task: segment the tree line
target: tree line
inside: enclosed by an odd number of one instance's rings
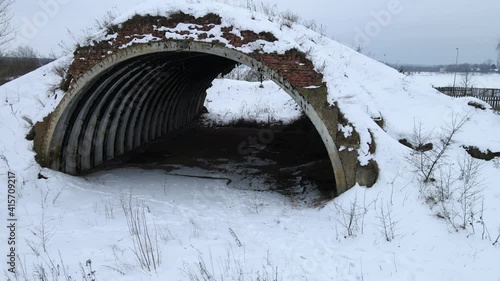
[[[13,50],[7,51],[5,47],[8,43],[14,39],[15,35],[15,30],[12,24],[12,14],[10,9],[15,0],[0,0],[0,85],[34,70],[54,59],[46,59],[40,58],[39,54],[32,48],[27,46],[20,46]]]
[[[6,52],[0,57],[0,86],[14,79],[32,71],[54,60],[55,59],[49,58],[40,58],[36,51],[30,47],[24,46],[20,46],[13,50],[14,51]]]
[[[445,72],[452,73],[456,72],[465,73],[471,72],[482,73],[497,73],[499,72],[497,64],[490,60],[488,60],[482,63],[468,63],[444,65],[422,65],[400,64],[391,64],[386,64],[402,72],[408,73],[431,72]]]

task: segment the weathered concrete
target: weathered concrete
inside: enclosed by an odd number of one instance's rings
[[[347,123],[336,107],[327,103],[327,89],[322,77],[303,53],[293,49],[283,54],[272,54],[260,52],[244,53],[233,48],[258,40],[277,40],[271,33],[257,34],[251,31],[242,31],[240,37],[231,33],[233,27],[223,27],[225,37],[233,47],[217,42],[199,42],[195,40],[180,40],[166,39],[154,42],[125,45],[143,34],[152,34],[159,38],[164,38],[166,33],[154,30],[153,25],[161,22],[161,26],[175,26],[180,22],[197,24],[192,27],[198,31],[209,31],[221,21],[214,13],[201,18],[178,14],[168,19],[160,17],[135,17],[119,27],[110,27],[109,34],[117,34],[112,42],[94,42],[93,46],[81,47],[75,53],[75,59],[69,69],[72,80],[65,96],[54,112],[36,127],[35,148],[38,154],[37,159],[42,165],[71,174],[77,174],[94,169],[108,160],[144,145],[187,124],[200,114],[206,94],[206,90],[218,75],[228,71],[239,63],[258,69],[282,88],[295,100],[312,122],[320,135],[329,154],[336,181],[336,194],[340,194],[358,182],[370,187],[377,180],[378,166],[373,162],[364,167],[358,163],[356,150],[359,146],[359,137],[355,132],[347,138],[337,133],[339,122]],[[187,29],[181,33],[187,34],[194,29]],[[202,40],[205,36],[201,33],[197,36]],[[338,146],[346,148],[339,152]]]

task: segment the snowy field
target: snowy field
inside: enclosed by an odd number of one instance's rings
[[[324,64],[323,73],[329,89],[328,102],[336,103],[353,128],[339,128],[347,134],[355,128],[360,135],[359,158],[361,162],[375,159],[380,166],[380,177],[372,188],[356,186],[321,208],[304,207],[277,193],[249,191],[244,186],[265,184],[257,177],[240,183],[242,188],[229,188],[224,180],[171,177],[161,170],[123,168],[82,177],[74,177],[40,167],[34,160],[33,143],[25,138],[34,122],[38,122],[54,110],[64,93],[49,94],[50,86],[60,81],[51,69],[71,57],[64,58],[0,87],[0,145],[0,171],[4,185],[0,190],[0,218],[7,226],[9,217],[17,217],[15,242],[17,277],[9,273],[11,246],[4,237],[0,246],[2,280],[131,280],[287,280],[499,280],[500,241],[500,162],[498,158],[488,161],[471,159],[462,146],[474,146],[483,151],[500,152],[500,116],[479,100],[468,98],[451,99],[433,90],[427,81],[415,81],[330,39],[322,38],[320,48],[315,42],[319,35],[298,25],[282,30],[264,16],[254,15],[224,6],[183,5],[158,1],[160,7],[177,5],[185,11],[199,14],[216,9],[222,16],[235,15],[231,19],[236,31],[254,27],[253,20],[261,21],[261,27],[271,30],[284,45],[264,45],[266,51],[282,51],[293,47],[305,51],[311,47],[316,48],[310,58],[318,69]],[[208,121],[221,122],[250,115],[262,121],[271,118],[288,122],[299,114],[290,99],[274,85],[266,83],[264,89],[257,90],[259,84],[221,80],[215,82],[207,97]],[[434,161],[444,142],[446,147],[429,180],[422,183],[428,165],[420,169],[418,162]],[[419,153],[399,143],[404,137],[415,145],[433,143],[434,150]],[[16,177],[9,189],[16,190],[16,208],[7,209],[8,179]],[[178,166],[180,172],[197,176],[212,175],[212,171]],[[372,136],[378,146],[375,154],[367,152]],[[158,11],[159,7],[153,5],[134,12]],[[486,111],[470,106],[470,102],[486,106]],[[372,118],[384,118],[383,129]],[[10,235],[3,226],[2,237]],[[116,20],[126,20],[132,13]],[[305,35],[296,39],[295,34]]]
[[[435,87],[452,87],[453,85],[455,76],[454,73],[427,73],[423,72],[419,73],[411,74],[411,77],[416,80],[427,83]],[[476,88],[487,88],[500,89],[500,74],[487,74],[473,73],[470,78],[469,84]],[[457,73],[456,80],[455,84],[459,87],[463,84],[464,74],[461,73]]]
[[[500,247],[492,245],[500,230],[500,210],[499,169],[491,162],[484,162],[482,171],[484,210],[483,217],[487,231],[480,227],[457,232],[444,220],[437,218],[432,209],[426,204],[414,175],[406,164],[399,162],[400,170],[388,171],[390,177],[382,179],[372,188],[355,187],[323,208],[316,209],[299,206],[282,195],[229,188],[224,180],[192,179],[169,176],[162,170],[121,169],[97,173],[84,178],[73,177],[39,167],[34,161],[30,143],[23,139],[29,128],[21,116],[39,119],[47,112],[28,89],[34,89],[40,78],[50,74],[50,65],[0,89],[8,102],[1,105],[4,162],[1,175],[6,183],[7,171],[16,172],[18,203],[17,253],[22,274],[38,281],[40,274],[52,275],[54,269],[59,275],[46,280],[65,280],[65,274],[76,280],[94,280],[81,276],[93,270],[97,280],[175,280],[201,280],[200,266],[216,280],[276,280],[322,280],[479,280],[495,280],[500,277],[497,267]],[[218,79],[209,91],[207,104],[216,120],[233,108],[231,115],[237,118],[241,107],[258,108],[272,96],[277,98],[269,100],[276,110],[272,117],[285,120],[297,114],[287,95],[268,82],[262,90],[254,83]],[[154,229],[153,245],[158,251],[159,267],[151,272],[141,269],[134,255],[134,241],[127,226],[127,211],[130,206],[140,209],[150,229]],[[195,175],[211,175],[210,171],[182,167],[178,172]],[[40,99],[47,107],[58,102],[40,95]],[[383,218],[387,218],[390,213],[390,229],[384,230]],[[354,215],[352,225],[347,226],[351,208]],[[264,184],[256,178],[251,181],[255,185]],[[6,189],[2,189],[1,198],[7,198]],[[49,179],[38,179],[38,172]],[[19,87],[13,95],[10,90]],[[5,242],[0,249],[6,251]],[[2,209],[2,219],[7,216]],[[240,181],[244,186],[250,182]]]
[[[208,122],[223,125],[228,124],[242,118],[253,120],[262,123],[270,123],[279,122],[288,123],[300,117],[301,111],[296,102],[277,85],[270,81],[264,81],[261,88],[259,83],[251,83],[243,81],[231,81],[229,84],[227,80],[214,80],[213,87],[209,89],[205,106],[208,110],[206,117]]]

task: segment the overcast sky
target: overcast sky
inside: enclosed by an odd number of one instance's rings
[[[495,48],[500,39],[500,0],[321,0],[269,0],[264,3],[275,3],[280,11],[290,10],[306,19],[314,19],[317,23],[325,26],[329,36],[351,47],[361,45],[363,53],[380,60],[395,63],[430,64],[455,64],[456,48],[460,50],[460,62],[483,62],[488,59],[497,60]],[[18,34],[33,33],[32,39],[27,40],[19,37],[10,45],[30,45],[43,55],[61,51],[60,42],[70,43],[74,42],[66,30],[71,30],[75,35],[82,34],[83,29],[93,26],[96,19],[101,18],[108,11],[119,13],[128,10],[144,0],[17,0],[12,9],[15,24],[18,28]],[[57,3],[58,12],[51,15],[46,23],[39,17],[44,8],[44,3]],[[43,23],[34,33],[27,23],[38,21]]]

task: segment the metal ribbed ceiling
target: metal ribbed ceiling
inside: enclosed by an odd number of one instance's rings
[[[60,157],[60,170],[67,173],[76,174],[91,170],[113,158],[124,154],[175,130],[187,124],[201,113],[206,95],[206,90],[210,87],[211,83],[219,74],[232,68],[236,63],[223,57],[198,53],[168,52],[142,56],[131,59],[115,66],[89,83],[74,103],[66,110],[68,114],[62,135],[61,152],[58,156],[52,151],[52,157]]]

